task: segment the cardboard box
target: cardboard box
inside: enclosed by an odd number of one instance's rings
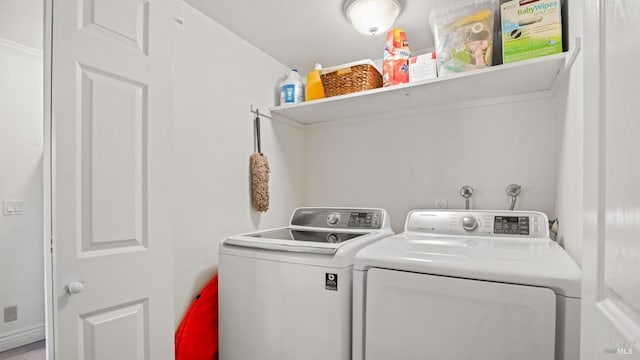
[[[503,49],[503,62],[508,63],[562,52],[562,29],[560,0],[512,0],[501,5]]]
[[[437,66],[436,53],[432,52],[424,55],[419,55],[415,57],[411,57],[409,61],[409,82],[432,79],[437,77]]]
[[[409,82],[409,65],[410,51],[406,35],[406,33],[401,29],[394,28],[387,33],[386,44],[383,57],[383,87]]]

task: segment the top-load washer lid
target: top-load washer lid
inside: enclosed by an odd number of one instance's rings
[[[361,236],[368,234],[369,233],[358,233],[336,232],[319,231],[297,230],[289,228],[282,228],[258,233],[247,236],[259,238],[267,238],[306,242],[325,243],[340,243]]]
[[[453,277],[546,287],[561,295],[579,298],[581,273],[577,265],[560,246],[549,238],[546,214],[536,212],[488,211],[454,211],[414,210],[408,214],[404,233],[382,240],[360,251],[356,256],[354,269],[364,271],[373,268],[381,268]]]
[[[300,208],[295,210],[291,218],[289,226],[280,228],[232,236],[224,240],[223,245],[268,250],[333,255],[343,248],[349,248],[351,240],[376,238],[376,240],[393,234],[385,211],[381,209],[331,208]]]
[[[364,237],[372,233],[367,231],[357,233],[316,231],[301,230],[288,227],[240,235],[230,237],[224,240],[223,245],[238,246],[248,248],[267,250],[308,253],[325,254],[335,254],[341,246],[351,240],[360,237]]]

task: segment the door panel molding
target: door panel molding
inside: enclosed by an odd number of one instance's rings
[[[78,28],[94,32],[98,35],[140,50],[143,54],[148,55],[149,1],[95,0],[81,0],[78,13]],[[120,7],[126,6],[125,10]]]
[[[82,199],[78,220],[82,227],[80,234],[79,257],[91,256],[145,250],[148,246],[147,228],[148,220],[148,204],[147,197],[148,179],[147,166],[148,150],[147,143],[148,131],[147,106],[148,86],[135,80],[79,63],[77,72],[79,88],[77,94],[81,109],[78,113],[80,117],[77,122],[79,127],[77,142],[82,150],[80,154],[80,192],[77,196]],[[118,107],[116,117],[113,113],[109,117],[100,116],[106,109]]]
[[[83,350],[84,359],[94,359],[98,355],[109,354],[111,359],[149,360],[148,314],[148,298],[140,300],[90,312],[79,316],[80,333],[82,337],[81,346]]]

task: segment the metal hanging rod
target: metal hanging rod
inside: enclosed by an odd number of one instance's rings
[[[269,119],[274,120],[272,117],[260,112],[258,108],[254,109],[253,104],[251,104],[250,108],[250,112],[258,116],[264,117]]]

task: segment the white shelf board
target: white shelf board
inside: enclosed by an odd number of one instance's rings
[[[278,106],[270,109],[272,115],[281,116],[302,124],[309,124],[384,115],[390,116],[408,112],[428,112],[430,108],[453,108],[466,104],[492,100],[497,98],[516,97],[530,94],[538,96],[542,93],[550,94],[558,77],[564,69],[566,64],[570,66],[575,53],[579,47],[573,51],[514,63],[499,65],[476,71],[462,73],[424,81],[382,88],[291,105]]]

